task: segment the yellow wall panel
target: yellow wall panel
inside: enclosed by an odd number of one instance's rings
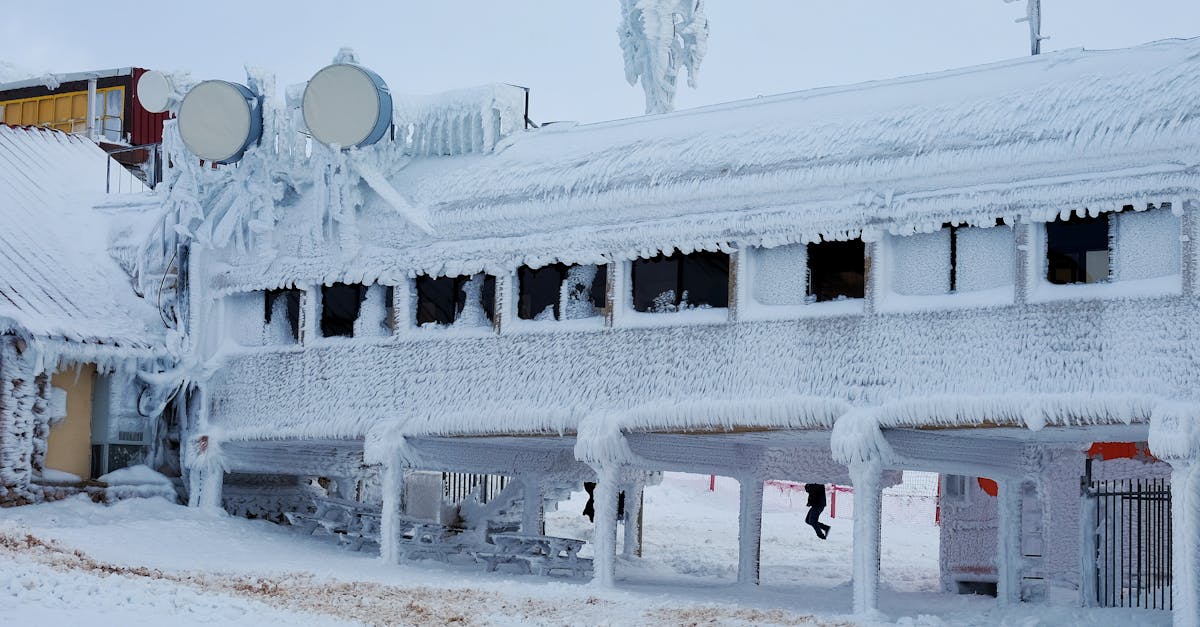
[[[63,96],[54,98],[55,111],[54,118],[55,122],[69,120],[72,116],[71,114],[72,104],[70,96]]]
[[[70,96],[72,104],[72,113],[71,117],[77,119],[86,119],[87,113],[87,92],[79,94],[73,94]]]

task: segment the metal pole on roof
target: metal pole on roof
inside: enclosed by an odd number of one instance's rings
[[[97,89],[97,77],[93,75],[88,78],[88,88],[87,115],[86,132],[89,139],[95,141],[96,137],[96,117],[97,109],[96,105]]]
[[[1031,55],[1039,55],[1041,51],[1041,41],[1050,38],[1041,35],[1041,19],[1040,0],[1027,0],[1026,13],[1026,17],[1016,19],[1016,23],[1029,22],[1031,49]],[[1018,0],[1005,0],[1007,4]]]

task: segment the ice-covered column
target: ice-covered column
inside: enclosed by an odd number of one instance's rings
[[[749,252],[745,246],[738,246],[737,250],[730,254],[729,281],[728,317],[733,322],[740,318],[740,310],[749,297],[749,269],[750,261],[748,257]]]
[[[527,475],[521,478],[523,494],[521,528],[522,533],[532,535],[539,535],[543,534],[544,516],[544,502],[541,483],[536,476]]]
[[[853,461],[848,467],[854,491],[854,541],[852,555],[853,610],[855,614],[868,614],[877,611],[878,599],[880,554],[882,487],[882,466],[878,460]]]
[[[1173,623],[1175,627],[1200,627],[1200,459],[1172,459],[1171,490],[1172,523]]]
[[[300,344],[308,344],[320,336],[319,330],[320,320],[320,300],[321,290],[319,285],[306,287],[301,296],[299,321],[300,329]]]
[[[1015,259],[1015,304],[1023,304],[1027,301],[1028,295],[1038,277],[1033,275],[1031,264],[1035,254],[1043,254],[1043,251],[1031,251],[1032,242],[1037,238],[1032,237],[1034,227],[1041,224],[1028,223],[1027,219],[1020,218],[1014,226],[1014,237],[1016,250]]]
[[[758,585],[760,572],[760,559],[763,489],[763,478],[755,476],[739,479],[739,544],[738,583],[745,585]]]
[[[609,264],[606,277],[607,281],[606,290],[606,310],[605,323],[607,327],[619,326],[622,321],[623,314],[629,305],[631,287],[627,279],[630,275],[631,262],[626,260],[615,260]]]
[[[222,495],[224,471],[220,467],[213,465],[203,465],[191,468],[189,478],[190,490],[188,503],[189,507],[214,508],[222,508]]]
[[[1175,627],[1200,627],[1200,407],[1185,405],[1163,405],[1154,409],[1150,424],[1149,441],[1151,453],[1171,465],[1171,518],[1173,617]]]
[[[380,557],[383,562],[390,564],[398,564],[402,557],[401,544],[402,530],[401,521],[403,510],[404,477],[405,469],[398,459],[393,459],[384,465],[382,487],[382,506],[380,532]]]
[[[222,508],[222,493],[225,470],[218,442],[208,435],[200,435],[191,440],[188,445],[189,453],[185,462],[189,468],[189,507]]]
[[[642,539],[642,503],[644,487],[641,483],[636,483],[626,489],[624,507],[625,520],[624,533],[623,556],[628,559],[635,557],[641,557],[642,553],[641,543]]]
[[[997,542],[997,566],[998,570],[997,597],[998,603],[1002,606],[1012,605],[1020,602],[1020,589],[1022,573],[1021,532],[1021,509],[1022,487],[1021,481],[1013,479],[999,481],[999,490]]]
[[[617,516],[620,469],[617,465],[605,465],[597,469],[597,484],[594,490],[594,544],[593,579],[602,586],[609,587],[614,586],[615,580]]]

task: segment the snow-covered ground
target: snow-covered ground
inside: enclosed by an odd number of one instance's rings
[[[706,625],[835,625],[888,622],[910,625],[1169,624],[1169,615],[1029,606],[1000,614],[991,598],[942,595],[937,592],[937,528],[923,516],[916,522],[891,521],[884,525],[881,604],[887,616],[869,620],[850,616],[849,567],[853,533],[848,520],[834,519],[830,540],[820,541],[803,523],[803,499],[786,490],[767,487],[762,552],[763,585],[753,589],[736,585],[737,484],[721,480],[710,493],[707,477],[668,474],[662,485],[646,489],[643,560],[619,565],[617,589],[602,589],[587,582],[502,573],[485,574],[478,568],[423,562],[387,567],[369,554],[344,551],[325,539],[299,536],[288,528],[147,499],[102,506],[82,498],[0,511],[0,624],[175,625],[208,624],[235,625],[455,624]],[[585,495],[578,493],[547,515],[547,533],[588,539],[592,529],[580,513]]]

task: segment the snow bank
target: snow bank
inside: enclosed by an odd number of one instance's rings
[[[134,465],[111,472],[96,479],[111,486],[158,485],[173,486],[172,480],[145,465]]]

